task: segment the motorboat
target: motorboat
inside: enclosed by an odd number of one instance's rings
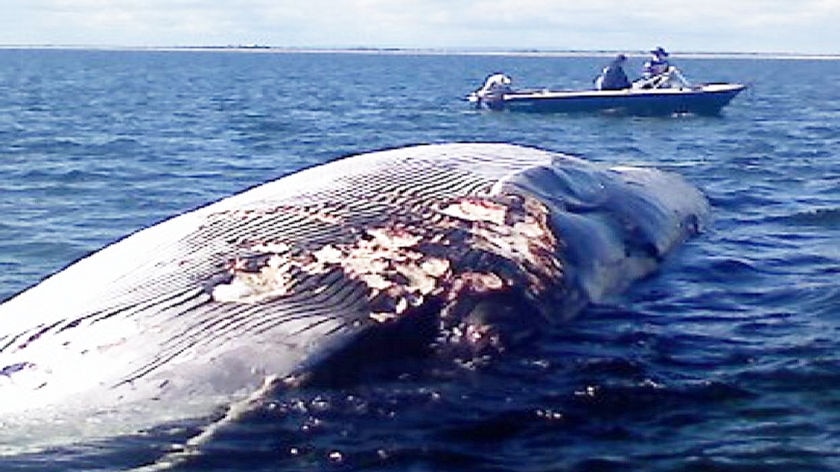
[[[665,115],[682,114],[715,115],[747,86],[743,84],[733,83],[714,83],[692,84],[673,66],[661,76],[637,80],[628,88],[617,90],[568,90],[530,89],[516,90],[511,87],[511,79],[503,74],[495,74],[489,77],[482,88],[473,92],[466,98],[477,107],[499,111],[536,112],[599,112],[634,115]]]

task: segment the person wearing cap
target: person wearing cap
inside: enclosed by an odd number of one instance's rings
[[[643,70],[643,76],[646,80],[663,74],[669,71],[670,65],[667,59],[669,55],[662,47],[658,47],[655,49],[650,51],[651,57],[649,60],[644,63]]]
[[[601,73],[594,81],[596,90],[619,90],[628,88],[632,85],[622,67],[626,61],[626,56],[620,53],[609,65],[605,67]]]

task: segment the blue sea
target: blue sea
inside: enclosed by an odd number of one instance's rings
[[[840,470],[840,87],[840,60],[751,57],[671,57],[690,80],[746,82],[750,87],[717,116],[632,117],[628,116],[494,113],[472,109],[463,99],[493,71],[505,71],[522,87],[585,88],[609,58],[538,55],[196,51],[0,49],[0,300],[6,299],[82,257],[138,229],[250,187],[346,155],[413,144],[461,141],[508,142],[563,152],[606,163],[654,166],[680,173],[709,196],[714,218],[706,231],[680,248],[655,274],[609,302],[588,308],[576,319],[543,330],[538,336],[474,364],[422,358],[400,371],[349,382],[281,391],[239,420],[223,427],[173,470],[230,471],[817,471]],[[198,421],[139,436],[0,459],[1,470],[123,470],[149,464],[195,435],[202,425]],[[642,57],[629,58],[628,70],[640,70]]]

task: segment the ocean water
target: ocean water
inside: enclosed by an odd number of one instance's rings
[[[655,274],[608,303],[590,307],[581,316],[478,363],[423,358],[394,371],[341,383],[280,391],[235,422],[222,427],[173,470],[582,471],[840,471],[840,88],[840,61],[757,58],[673,58],[690,80],[747,82],[751,87],[715,117],[631,117],[592,115],[536,115],[475,111],[462,99],[492,71],[504,70],[521,86],[585,88],[607,59],[599,57],[170,51],[6,50],[0,50],[0,298],[4,300],[74,261],[135,230],[241,190],[340,156],[412,144],[463,141],[511,142],[577,155],[594,161],[655,166],[681,173],[706,193],[714,211],[708,231],[684,245]],[[122,470],[152,463],[194,436],[203,424],[196,421],[139,436],[0,459],[1,470]],[[630,68],[641,66],[641,58],[630,58]]]

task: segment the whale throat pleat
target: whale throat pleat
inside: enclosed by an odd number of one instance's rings
[[[692,228],[684,222],[706,204],[698,192],[675,177],[666,179],[668,190],[658,190],[660,173],[612,171],[563,154],[504,144],[449,144],[417,146],[355,156],[307,169],[143,229],[71,265],[0,306],[0,414],[25,411],[73,401],[85,408],[107,410],[119,402],[184,401],[186,411],[197,396],[228,398],[261,385],[265,377],[295,375],[360,338],[363,332],[433,309],[442,330],[464,333],[457,324],[468,317],[482,297],[522,301],[529,312],[562,319],[598,296],[622,287],[622,282],[649,273],[661,257]],[[677,199],[679,208],[664,202]]]

